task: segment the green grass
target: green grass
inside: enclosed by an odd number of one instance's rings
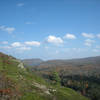
[[[69,88],[61,87],[59,88],[58,88],[56,93],[55,94],[58,98],[58,100],[90,100],[85,97],[81,95]]]
[[[50,96],[47,96],[33,92],[34,93],[25,93],[24,96],[19,100],[52,100]]]

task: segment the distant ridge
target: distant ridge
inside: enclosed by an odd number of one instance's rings
[[[41,65],[39,64],[43,62],[43,60],[41,59],[38,58],[34,59],[25,59],[21,61],[23,62],[25,66],[34,66]]]
[[[38,63],[37,61],[36,64],[34,64],[35,62],[35,60],[27,60],[28,62],[29,63],[25,62],[25,64],[29,65],[33,65],[33,69],[32,69],[33,71],[35,67],[35,70],[38,70],[44,73],[46,73],[44,72],[48,73],[53,70],[55,69],[59,72],[61,73],[59,74],[65,74],[63,75],[69,74],[67,75],[72,74],[82,74],[86,75],[96,73],[96,74],[100,73],[100,56],[95,56],[97,57],[89,57],[85,58],[73,59],[65,60],[61,60],[57,59],[59,60],[54,60],[42,61]],[[36,65],[37,63],[37,66],[34,65]]]
[[[88,63],[89,65],[89,63],[92,64],[96,64],[100,63],[100,56],[95,56],[97,57],[90,57],[82,58],[78,58],[74,59],[76,58],[72,59],[57,59],[44,61],[41,59],[38,58],[34,59],[36,58],[32,59],[24,59],[22,60],[24,64],[30,65],[31,66],[38,65],[42,65],[45,64],[43,65],[50,64],[57,64],[55,65],[64,64],[72,63],[81,64],[79,63],[84,64]]]

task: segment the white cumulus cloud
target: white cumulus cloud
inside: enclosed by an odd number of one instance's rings
[[[15,42],[10,45],[13,47],[19,47],[23,45],[19,42]]]
[[[3,31],[10,33],[12,33],[16,30],[14,29],[16,28],[12,27],[0,26],[0,30]]]
[[[85,43],[83,43],[87,46],[92,46],[93,43],[95,43],[95,41],[90,39],[85,40]]]
[[[30,46],[40,46],[40,42],[36,41],[28,41],[24,43],[27,45]]]
[[[62,44],[63,42],[63,41],[60,37],[56,37],[56,36],[51,35],[47,37],[47,42],[49,43],[56,44],[59,45],[57,44]]]
[[[23,46],[24,47],[16,48],[17,50],[26,51],[31,50],[31,47],[27,47]]]
[[[97,34],[97,37],[100,38],[100,34]]]
[[[82,33],[82,36],[86,38],[94,38],[95,36],[93,34],[89,33]]]
[[[67,33],[64,37],[64,38],[69,39],[76,39],[76,36],[73,34]]]

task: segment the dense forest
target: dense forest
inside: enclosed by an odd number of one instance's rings
[[[90,100],[100,100],[100,75],[96,76],[86,76],[78,75],[72,76],[74,75],[70,76],[65,76],[61,77],[62,81],[61,79],[61,83],[63,86],[71,88],[79,92],[83,95],[88,97],[92,99]]]
[[[53,74],[47,75],[43,75],[43,77],[49,81],[54,84],[54,83],[58,83],[65,87],[67,87],[71,88],[85,96],[90,98],[92,100],[100,100],[100,75],[87,76],[83,75],[74,75],[66,76],[60,75],[56,72],[51,73]]]

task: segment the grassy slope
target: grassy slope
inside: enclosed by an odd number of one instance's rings
[[[2,56],[0,56],[0,75],[2,76],[3,80],[0,80],[1,83],[2,81],[7,84],[1,88],[3,89],[10,88],[12,91],[12,98],[11,96],[10,100],[15,100],[16,97],[16,100],[76,100],[74,99],[79,100],[88,100],[88,99],[82,96],[71,89],[62,87],[58,87],[52,86],[44,81],[41,77],[39,77],[36,75],[32,73],[30,73],[25,69],[24,69],[17,67],[19,63],[20,62],[16,62],[14,58],[10,58],[7,56],[5,54],[3,59],[7,62],[3,62],[6,64],[3,64]],[[39,86],[34,85],[34,83],[37,83],[39,85],[44,86],[44,88],[40,88]],[[45,93],[46,90],[47,92],[49,88],[51,89],[50,94]],[[55,92],[52,90],[56,90]]]

